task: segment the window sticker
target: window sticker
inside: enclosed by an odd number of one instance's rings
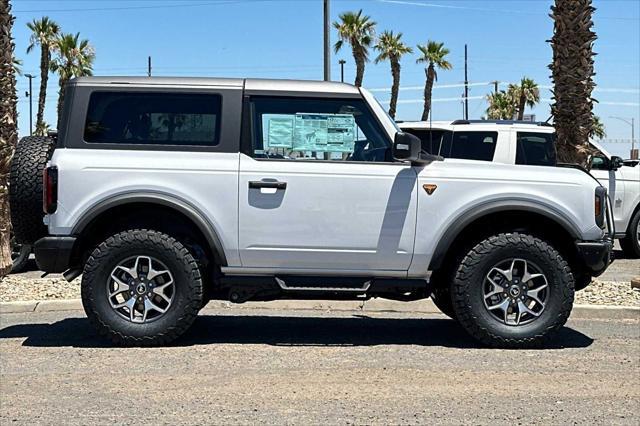
[[[296,113],[294,118],[293,149],[301,151],[340,152],[353,152],[355,139],[355,120],[353,115],[349,114],[324,114]]]
[[[265,149],[272,148],[287,148],[291,149],[293,146],[293,138],[294,130],[293,132],[294,117],[289,115],[273,115],[267,118],[267,136]]]

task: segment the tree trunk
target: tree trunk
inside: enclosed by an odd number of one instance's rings
[[[400,66],[399,62],[397,58],[391,58],[391,71],[393,80],[391,92],[391,97],[389,111],[390,116],[395,119],[396,109],[399,90],[400,80]]]
[[[435,70],[433,64],[430,64],[425,71],[426,76],[426,80],[424,92],[424,107],[422,116],[421,121],[427,121],[430,113],[431,105],[432,91],[433,85],[435,78]]]
[[[17,101],[15,71],[13,64],[13,55],[15,46],[12,39],[11,32],[14,19],[10,12],[11,7],[8,0],[0,0],[0,279],[9,273],[12,265],[10,239],[10,215],[8,193],[8,181],[10,169],[10,163],[17,140]]]
[[[40,85],[38,103],[38,108],[36,122],[36,135],[45,136],[39,132],[44,128],[44,113],[46,98],[46,94],[50,61],[50,54],[48,45],[41,45],[41,61],[40,68],[41,72],[40,79]]]
[[[61,125],[62,113],[64,103],[64,99],[66,86],[66,80],[61,77],[59,79],[59,94],[57,108],[57,125],[56,130],[59,130]]]
[[[517,118],[519,120],[523,120],[524,118],[524,113],[526,101],[526,98],[524,92],[520,94],[518,107]]]
[[[592,78],[594,74],[594,57],[592,46],[597,37],[591,29],[593,27],[592,14],[594,10],[591,0],[555,0],[555,5],[551,7],[551,16],[554,21],[554,31],[551,43],[553,50],[553,61],[550,66],[554,86],[552,91],[554,102],[551,106],[557,137],[556,147],[559,161],[586,165],[586,161],[589,151],[588,139],[593,125],[592,114],[593,102],[592,91],[595,86]]]
[[[364,54],[357,45],[353,47],[353,54],[356,65],[356,75],[354,85],[358,87],[362,86],[365,64]]]

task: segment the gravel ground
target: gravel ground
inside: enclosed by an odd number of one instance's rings
[[[183,425],[252,425],[256,424],[291,425],[411,425],[415,424],[480,425],[640,425],[640,403],[640,324],[638,319],[614,320],[571,319],[549,346],[541,350],[493,350],[477,346],[458,324],[439,315],[383,313],[251,310],[236,311],[204,309],[185,336],[166,348],[116,348],[99,337],[81,312],[36,312],[0,315],[0,425]]]
[[[0,302],[28,300],[75,299],[80,298],[80,278],[69,283],[58,275],[53,275],[43,278],[39,278],[39,274],[33,273],[10,275],[0,282]],[[601,281],[594,281],[591,285],[581,292],[576,293],[576,299],[575,303],[582,304],[611,305],[640,306],[640,289],[632,289],[629,282]]]

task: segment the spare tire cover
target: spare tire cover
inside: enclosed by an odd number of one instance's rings
[[[18,143],[11,164],[9,187],[9,192],[12,226],[16,242],[23,244],[31,244],[47,234],[47,229],[43,222],[43,182],[42,173],[55,148],[55,142],[51,137],[31,136],[22,138]]]

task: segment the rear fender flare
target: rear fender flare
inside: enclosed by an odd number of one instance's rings
[[[152,192],[137,192],[133,193],[126,193],[117,195],[104,200],[93,206],[79,219],[73,228],[72,235],[81,235],[83,231],[93,220],[106,211],[112,208],[122,205],[132,203],[145,203],[156,204],[171,208],[181,213],[194,223],[205,237],[214,255],[216,261],[221,266],[227,266],[227,261],[223,245],[213,225],[207,220],[205,215],[189,202],[170,195]]]

